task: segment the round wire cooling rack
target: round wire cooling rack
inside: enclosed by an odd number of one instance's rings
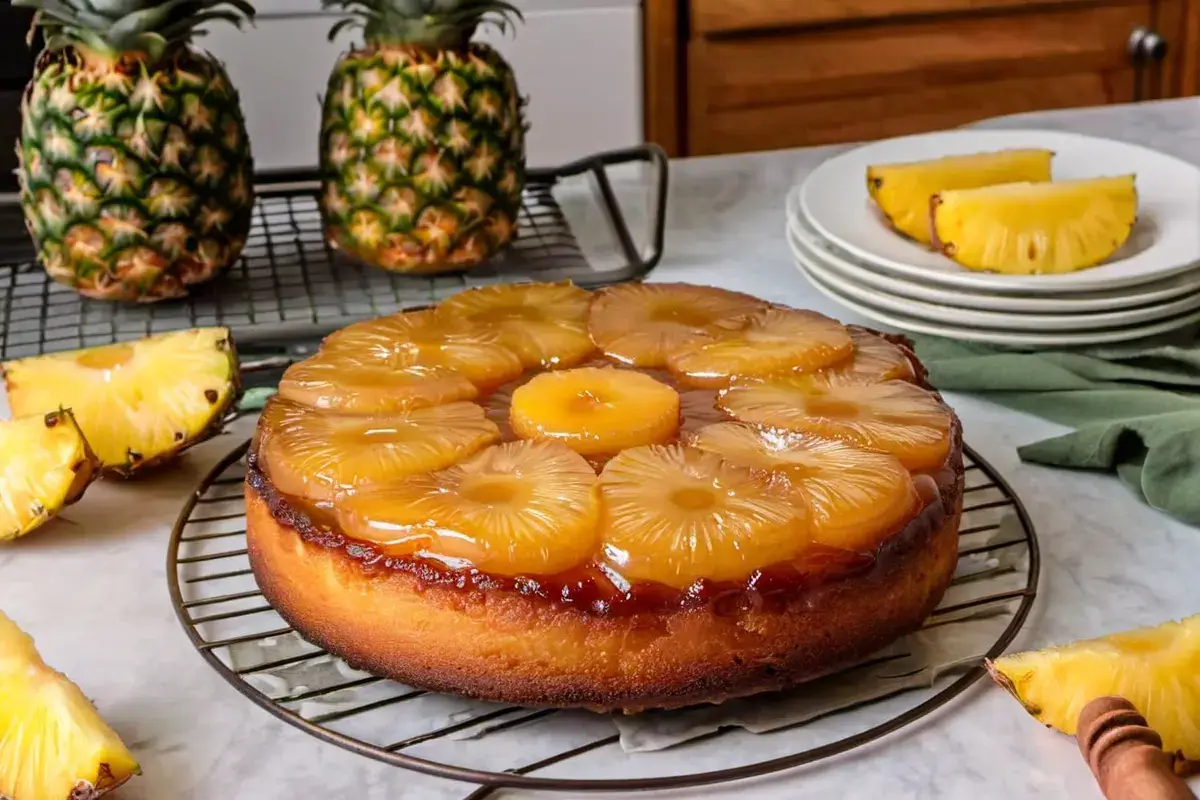
[[[280,719],[320,739],[378,761],[446,779],[479,785],[468,800],[482,800],[502,788],[565,792],[618,792],[687,788],[746,779],[805,765],[860,747],[923,718],[961,694],[984,675],[983,660],[999,656],[1016,636],[1033,606],[1041,559],[1035,530],[1020,500],[991,465],[964,446],[966,484],[958,569],[945,598],[921,630],[858,666],[789,692],[717,706],[620,718],[583,712],[503,706],[432,693],[359,672],[301,638],[266,601],[254,581],[245,547],[244,462],[248,441],[220,461],[201,482],[175,521],[169,547],[167,577],[174,608],[188,636],[205,660],[242,695]],[[941,631],[956,628],[950,639],[968,648],[954,653],[935,643]],[[723,767],[690,773],[685,765],[701,762]],[[728,764],[738,750],[760,759]],[[637,777],[603,778],[618,772]]]

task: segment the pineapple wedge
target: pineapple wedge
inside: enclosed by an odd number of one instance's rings
[[[204,328],[158,335],[138,341],[26,359],[4,364],[2,370],[12,411],[18,416],[42,413],[69,406],[106,473],[127,477],[170,460],[189,447],[214,435],[222,426],[224,416],[237,397],[240,387],[237,357],[228,328]]]
[[[0,453],[6,454],[0,466],[0,542],[10,541],[30,533],[52,519],[60,509],[77,501],[99,473],[99,464],[70,411],[56,411],[46,414],[0,422]]]
[[[1087,704],[1098,697],[1114,695],[1128,699],[1162,737],[1164,750],[1190,761],[1200,761],[1200,614],[1178,621],[1172,621],[1156,627],[1137,629],[1033,652],[1008,655],[986,664],[994,680],[1015,696],[1025,709],[1041,722],[1067,734],[1075,735],[1080,714]]]
[[[1128,240],[1137,218],[1138,201],[1134,175],[1042,183],[1013,183],[976,189],[946,191],[936,194],[929,203],[934,247],[968,269],[1021,275],[1067,273],[1102,264]]]
[[[1002,151],[945,157],[939,159],[869,166],[867,170],[867,183],[869,195],[895,230],[923,244],[930,244],[929,207],[930,198],[937,192],[954,189],[966,189],[1013,182],[1050,181],[1053,152],[1039,149],[1012,149]]]
[[[141,771],[137,761],[76,685],[43,662],[31,638],[0,611],[0,796],[17,800],[93,800],[113,790]]]

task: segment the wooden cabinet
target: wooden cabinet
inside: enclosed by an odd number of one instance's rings
[[[761,0],[683,0],[685,7],[647,0],[647,24],[674,30],[678,50],[671,59],[648,27],[647,96],[659,101],[647,108],[648,136],[680,154],[701,155],[865,140],[957,126],[987,117],[1029,111],[1125,102],[1179,94],[1185,83],[1181,75],[1187,25],[1183,0]],[[1165,52],[1130,53],[1130,36],[1137,30],[1159,35],[1167,44]]]

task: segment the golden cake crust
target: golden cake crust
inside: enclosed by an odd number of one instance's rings
[[[261,476],[246,487],[249,558],[263,594],[285,620],[309,640],[347,660],[352,666],[414,686],[516,705],[635,711],[709,703],[792,686],[847,666],[921,626],[941,599],[957,563],[963,484],[961,437],[956,429],[954,451],[939,480],[940,500],[885,542],[870,571],[798,590],[783,601],[721,614],[705,606],[603,616],[519,593],[424,584],[413,574],[364,563],[297,530],[295,510]]]

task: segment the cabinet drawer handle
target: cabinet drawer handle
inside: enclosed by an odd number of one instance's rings
[[[1152,29],[1139,25],[1131,33],[1127,43],[1127,55],[1133,66],[1133,102],[1139,102],[1144,99],[1148,91],[1145,85],[1148,79],[1152,84],[1161,80],[1161,71],[1158,69],[1167,56],[1168,44],[1165,38]],[[1156,91],[1151,87],[1150,92]]]
[[[1161,62],[1166,58],[1168,47],[1167,40],[1157,32],[1143,26],[1139,26],[1132,31],[1127,43],[1127,53],[1130,59],[1136,64],[1151,62]]]

